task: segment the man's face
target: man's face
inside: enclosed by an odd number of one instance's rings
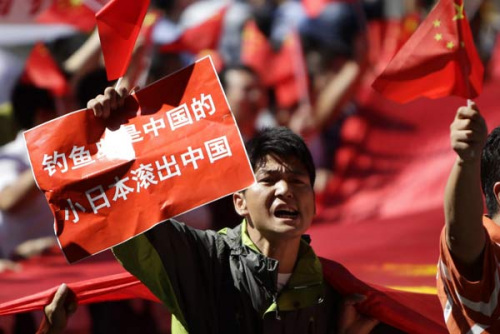
[[[253,228],[266,238],[270,239],[277,238],[293,238],[300,237],[309,227],[315,213],[315,197],[306,168],[296,157],[284,158],[268,155],[256,171],[256,184],[244,191],[234,195],[236,211],[246,218],[249,225],[249,229]]]
[[[240,128],[247,125],[253,128],[255,125],[255,120],[259,112],[264,106],[263,94],[257,77],[253,74],[243,70],[237,69],[227,71],[226,76],[226,87],[225,89],[228,101],[237,123]]]

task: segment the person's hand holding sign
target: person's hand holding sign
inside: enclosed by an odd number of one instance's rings
[[[96,117],[101,117],[105,119],[109,117],[112,111],[117,109],[123,106],[126,97],[130,95],[127,88],[123,86],[117,88],[111,87],[106,88],[103,94],[98,95],[97,97],[91,100],[87,104],[87,108],[92,110]]]

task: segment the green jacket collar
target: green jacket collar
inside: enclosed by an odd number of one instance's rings
[[[308,236],[301,239],[299,250],[298,258],[293,272],[288,283],[278,296],[277,306],[280,310],[287,311],[311,306],[322,302],[324,298],[323,273],[321,264],[318,258],[309,244],[309,240]],[[241,240],[242,244],[256,252],[261,253],[257,246],[252,241],[247,232],[247,227],[245,219],[241,224]],[[276,305],[274,304],[265,312],[267,313],[276,309]]]

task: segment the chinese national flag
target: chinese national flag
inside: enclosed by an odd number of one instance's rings
[[[221,34],[223,25],[223,19],[229,6],[225,6],[217,11],[216,14],[210,17],[201,24],[186,28],[176,40],[171,43],[162,46],[160,50],[163,52],[178,52],[187,51],[194,54],[197,54],[204,50],[213,50],[217,49]]]
[[[278,80],[291,76],[293,72],[292,65],[290,61],[283,62],[278,64],[278,68],[274,68],[274,59],[277,57],[278,53],[274,51],[264,34],[259,30],[255,22],[251,21],[245,25],[242,36],[241,57],[242,62],[255,70],[259,75],[261,82],[266,86],[271,86]],[[275,77],[277,73],[279,77]]]
[[[291,33],[284,41],[279,50],[275,51],[267,39],[258,28],[255,23],[251,21],[245,27],[243,33],[241,56],[242,62],[252,68],[257,72],[262,83],[268,87],[274,87],[276,91],[277,102],[282,107],[289,107],[307,95],[307,79],[304,59],[303,59],[299,36],[295,33]]]
[[[96,17],[98,29],[108,80],[114,80],[123,76],[127,69],[135,44],[138,35],[149,5],[149,0],[112,0],[97,13]]]
[[[58,96],[64,95],[68,90],[68,84],[64,76],[55,61],[51,56],[49,50],[41,43],[37,43],[33,49],[26,63],[24,75],[23,79],[35,85],[35,86],[49,90]]]
[[[401,103],[405,103],[422,96],[430,98],[437,98],[453,95],[468,98],[474,98],[481,92],[484,68],[475,48],[469,25],[464,10],[463,0],[440,0],[425,20],[395,56],[382,73],[372,84],[373,88],[389,99]]]
[[[276,82],[275,87],[277,101],[280,106],[286,108],[290,107],[298,102],[308,99],[308,89],[307,72],[300,39],[297,33],[290,33],[286,39],[278,55],[275,59],[276,67],[279,64],[291,63],[291,75],[285,72],[284,75],[286,78]]]
[[[37,18],[37,22],[50,24],[57,23],[62,23],[71,25],[83,32],[90,32],[94,27],[96,23],[95,20],[95,13],[84,4],[82,0],[55,0],[49,8],[40,14]]]

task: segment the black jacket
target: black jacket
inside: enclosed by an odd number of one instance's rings
[[[167,306],[174,316],[172,320],[172,333],[249,333],[288,333],[336,333],[340,296],[333,289],[324,283],[320,262],[304,237],[301,243],[297,263],[288,283],[278,295],[277,283],[278,262],[261,254],[246,233],[245,223],[231,229],[224,229],[218,232],[196,230],[174,220],[170,220],[114,248],[115,255],[126,269],[138,278]]]

